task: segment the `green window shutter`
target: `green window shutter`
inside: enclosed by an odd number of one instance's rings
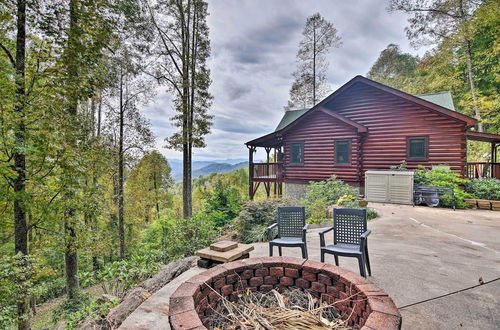
[[[290,146],[290,163],[298,164],[303,163],[303,143],[295,142],[297,143],[291,143]]]
[[[425,137],[418,137],[416,138],[409,138],[408,141],[408,158],[427,158],[427,138]]]
[[[336,140],[335,143],[335,163],[338,164],[349,164],[350,162],[350,141],[348,140]]]

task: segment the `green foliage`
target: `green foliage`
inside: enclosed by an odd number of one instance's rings
[[[405,160],[402,160],[399,165],[395,166],[397,165],[390,166],[390,170],[399,171],[407,171],[407,164]]]
[[[109,312],[111,308],[115,307],[119,304],[119,300],[115,299],[108,301],[103,302],[98,299],[94,299],[89,303],[85,305],[81,308],[67,315],[67,323],[65,329],[73,329],[77,327],[79,323],[83,322],[85,319],[90,318],[97,320],[103,319]]]
[[[222,227],[237,216],[241,209],[242,201],[237,188],[223,184],[222,180],[217,180],[214,185],[212,192],[208,193],[207,194],[206,202],[204,212],[208,217],[212,219],[217,227]]]
[[[482,179],[476,179],[469,182],[465,185],[465,191],[475,196],[476,198],[490,200],[495,200],[500,201],[500,180],[493,178],[486,178]]]
[[[147,255],[154,260],[166,262],[194,254],[198,249],[208,246],[218,234],[215,228],[214,221],[207,214],[200,212],[190,218],[185,219],[177,217],[172,211],[168,210],[154,223],[144,230],[144,239],[139,253],[143,255]]]
[[[31,257],[19,254],[14,256],[2,256],[0,259],[0,329],[6,329],[13,328],[16,323],[17,313],[16,306],[17,302],[28,299],[29,295],[33,294],[33,280],[35,269],[35,260]],[[23,316],[28,318],[28,315]]]
[[[414,182],[415,186],[422,185],[453,188],[455,195],[457,208],[467,208],[467,203],[463,200],[466,198],[471,198],[472,195],[459,188],[469,182],[469,180],[461,178],[459,173],[453,172],[446,166],[441,166],[430,169],[427,169],[423,166],[419,166],[414,175]],[[445,196],[445,199],[443,199],[441,205],[445,207],[452,207],[452,202],[448,199],[452,196]]]
[[[416,68],[419,58],[408,53],[403,53],[397,44],[389,44],[380,54],[378,58],[371,68],[367,75],[367,77],[387,85],[394,86],[403,86],[407,84],[409,80],[414,79]]]
[[[305,196],[304,204],[305,204],[308,217],[308,223],[317,223],[327,221],[326,214],[327,208],[336,203],[342,196],[347,195],[357,196],[357,192],[356,189],[346,184],[342,181],[337,179],[335,175],[327,180],[318,182],[311,182]]]
[[[53,324],[60,320],[64,319],[68,319],[71,314],[76,313],[80,310],[88,306],[91,301],[91,297],[87,292],[83,291],[79,291],[77,295],[74,299],[66,299],[53,310]]]
[[[361,209],[363,208],[367,210],[367,219],[370,220],[377,218],[379,215],[374,209],[366,207],[362,207],[358,204],[360,203],[354,199],[349,195],[346,195],[350,197],[348,197],[339,199],[337,205],[346,208],[356,208]]]
[[[236,234],[239,241],[246,243],[258,242],[267,240],[266,233],[267,227],[276,222],[277,218],[277,208],[281,206],[297,206],[296,201],[290,200],[283,198],[279,198],[275,199],[267,199],[259,201],[248,201],[244,206],[238,217],[235,220]]]

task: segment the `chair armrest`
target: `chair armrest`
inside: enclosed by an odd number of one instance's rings
[[[364,251],[366,246],[366,243],[368,235],[370,235],[371,231],[372,230],[368,230],[366,231],[360,235],[360,251]]]
[[[366,231],[360,235],[360,239],[364,240],[366,239],[369,234],[370,236],[371,230],[368,230]]]
[[[334,228],[333,226],[322,230],[319,232],[320,238],[320,247],[324,247],[325,245],[324,234],[328,232],[333,230]]]
[[[271,241],[272,239],[272,229],[277,226],[277,223],[275,223],[271,225],[267,228],[267,232],[268,240]]]
[[[309,226],[309,224],[305,224],[303,227],[303,234],[302,238],[303,242],[306,242],[306,233]]]

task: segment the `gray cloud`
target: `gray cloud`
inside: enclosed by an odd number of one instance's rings
[[[211,88],[214,100],[211,112],[215,117],[212,133],[206,137],[207,148],[195,151],[195,159],[244,158],[249,154],[243,143],[274,130],[283,114],[283,107],[287,102],[289,89],[293,80],[291,74],[296,68],[295,56],[306,18],[319,11],[326,19],[333,22],[342,37],[343,45],[331,51],[327,58],[330,64],[327,77],[334,90],[358,74],[365,75],[381,51],[390,43],[398,43],[404,51],[416,52],[410,48],[404,33],[407,18],[402,14],[390,14],[386,12],[387,0],[370,1],[360,0],[340,1],[322,0],[312,1],[290,0],[209,0],[209,23],[212,48],[212,56],[209,61],[213,82]],[[144,112],[151,122],[157,138],[157,146],[162,148],[164,138],[176,130],[171,124],[169,119],[173,114],[169,95],[161,89],[153,103],[144,108]],[[181,153],[161,148],[161,152],[168,157],[181,158]]]

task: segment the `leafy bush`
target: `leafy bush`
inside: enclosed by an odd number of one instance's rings
[[[17,314],[16,305],[19,300],[22,300],[34,293],[33,290],[33,279],[36,266],[35,261],[32,257],[19,254],[14,256],[2,256],[0,259],[0,329],[7,329],[14,328],[17,320]]]
[[[209,245],[218,234],[213,221],[207,214],[200,212],[188,219],[178,219],[174,212],[168,211],[162,215],[159,219],[144,230],[144,240],[139,253],[148,257],[154,260],[166,263],[183,257],[191,255],[198,250]]]
[[[242,203],[239,192],[236,188],[223,184],[222,180],[217,180],[214,185],[212,192],[208,193],[204,210],[208,217],[214,221],[215,225],[219,227],[223,226],[236,217],[240,213]]]
[[[116,261],[106,265],[97,275],[97,281],[101,282],[101,285],[105,293],[106,293],[118,296],[126,290],[131,288],[136,284],[148,278],[159,270],[161,266],[161,263],[155,261],[150,258],[142,256],[135,256],[125,260]]]
[[[91,301],[91,297],[86,291],[80,290],[77,295],[74,299],[66,299],[53,310],[52,316],[52,320],[54,324],[63,319],[68,319],[71,314],[76,313],[81,309],[82,309],[89,305]]]
[[[73,312],[66,316],[68,321],[65,329],[72,329],[77,328],[78,324],[82,322],[89,317],[96,320],[99,320],[103,318],[109,313],[110,309],[118,305],[119,301],[118,299],[110,301],[103,302],[98,299],[95,299]]]
[[[327,180],[318,182],[311,182],[307,191],[304,202],[309,219],[308,218],[308,223],[317,223],[326,221],[326,209],[337,202],[342,196],[348,195],[357,196],[357,190],[353,187],[346,184],[342,181],[337,179],[335,175],[331,175],[333,176]]]
[[[289,206],[296,205],[296,201],[290,200],[283,198],[278,198],[276,199],[267,199],[259,201],[248,201],[244,206],[238,217],[235,220],[235,225],[237,233],[237,238],[244,243],[249,243],[263,241],[267,240],[266,233],[267,227],[276,222],[277,214],[277,208],[281,206]]]
[[[495,200],[500,200],[500,180],[493,178],[486,178],[482,179],[476,179],[470,182],[465,185],[465,190],[469,193],[475,196],[480,199]]]
[[[362,207],[360,206],[358,201],[353,198],[350,198],[353,196],[349,195],[342,197],[337,203],[338,206],[341,206],[345,208],[353,208],[366,209],[367,211],[367,220],[371,220],[378,217],[379,215],[374,209],[366,207]]]
[[[61,296],[65,293],[66,287],[65,277],[56,277],[47,280],[41,281],[36,284],[35,294],[37,303],[42,303],[54,298]]]
[[[469,180],[461,178],[459,174],[450,170],[448,167],[444,166],[436,167],[429,170],[423,166],[419,166],[414,175],[414,185],[422,185],[442,187],[448,187],[453,189],[455,194],[457,208],[467,208],[468,204],[463,200],[466,198],[472,198],[473,196],[460,188],[461,185],[468,184]],[[447,198],[442,200],[442,206],[447,207],[452,207],[452,202]],[[444,196],[448,197],[452,196]]]

